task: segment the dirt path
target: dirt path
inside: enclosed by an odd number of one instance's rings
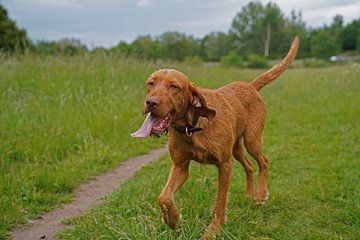
[[[79,189],[75,191],[74,201],[44,215],[40,219],[34,220],[30,227],[26,228],[22,227],[12,231],[12,239],[17,240],[24,240],[55,239],[55,234],[66,226],[61,223],[66,218],[77,216],[89,209],[100,203],[103,198],[131,177],[138,170],[144,165],[149,162],[157,159],[167,153],[167,148],[161,148],[163,149],[154,150],[147,154],[131,158],[124,162],[116,169],[108,172],[95,178],[95,179],[80,185]]]

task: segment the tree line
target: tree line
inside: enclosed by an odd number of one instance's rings
[[[302,12],[293,10],[287,17],[276,4],[271,2],[264,4],[257,2],[250,2],[239,11],[232,21],[231,26],[228,32],[211,32],[202,38],[198,38],[175,31],[166,32],[158,36],[145,35],[139,36],[130,43],[122,41],[112,48],[98,48],[90,50],[79,40],[70,38],[57,41],[38,41],[34,43],[29,40],[24,29],[19,29],[14,21],[9,18],[6,9],[0,4],[0,51],[14,53],[28,50],[37,53],[54,55],[58,54],[73,55],[102,51],[108,54],[123,56],[129,56],[152,60],[159,59],[167,59],[180,61],[189,60],[197,61],[230,62],[242,65],[244,60],[250,61],[254,58],[256,63],[263,58],[273,59],[282,57],[287,50],[291,41],[295,35],[299,36],[301,44],[299,54],[300,58],[313,57],[327,59],[331,56],[344,52],[360,52],[360,18],[345,25],[341,15],[334,16],[331,24],[316,28],[307,27],[302,18]]]

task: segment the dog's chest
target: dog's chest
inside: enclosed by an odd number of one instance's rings
[[[192,161],[193,160],[194,160],[200,163],[209,164],[215,164],[219,163],[219,156],[216,156],[216,151],[214,152],[210,151],[213,150],[211,147],[204,145],[200,144],[196,144],[196,142],[194,142],[188,146],[188,151],[189,149],[193,157]]]

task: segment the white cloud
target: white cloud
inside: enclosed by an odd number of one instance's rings
[[[32,4],[44,6],[53,7],[70,8],[74,8],[81,7],[81,1],[77,0],[29,0]],[[17,1],[20,2],[26,2],[23,0]]]
[[[151,4],[150,0],[140,0],[137,2],[137,6],[139,7],[143,7],[151,5]]]
[[[325,24],[330,24],[333,18],[337,13],[343,16],[346,23],[356,18],[360,18],[360,0],[316,0],[318,1],[310,0],[303,0],[299,1],[293,0],[273,0],[281,9],[284,14],[288,17],[292,9],[302,11],[303,16],[303,20],[307,23],[307,26],[315,27],[319,27]],[[261,0],[262,4],[266,4],[270,0]]]
[[[122,40],[130,42],[139,35],[150,34],[155,37],[166,31],[177,31],[201,37],[212,31],[222,31],[226,32],[230,29],[232,18],[251,0],[198,0],[194,1],[184,0],[95,0],[0,0],[3,5],[9,10],[10,17],[16,21],[20,27],[25,28],[32,39],[56,39],[66,37],[76,37],[88,45],[97,45],[110,46]],[[289,17],[291,9],[301,10],[307,26],[316,27],[331,23],[333,17],[337,14],[343,15],[345,24],[360,17],[360,0],[271,0],[277,4],[285,15]],[[260,0],[264,4],[270,0]]]

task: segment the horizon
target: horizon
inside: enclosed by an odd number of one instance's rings
[[[139,36],[148,35],[155,37],[169,31],[175,31],[191,35],[198,39],[212,32],[226,32],[230,29],[232,20],[236,15],[249,1],[229,0],[221,1],[209,0],[211,1],[199,0],[191,3],[187,0],[176,0],[169,2],[162,0],[143,0],[133,1],[127,0],[119,2],[112,0],[105,0],[100,3],[94,0],[27,0],[4,0],[0,2],[8,11],[10,18],[16,21],[17,25],[26,30],[30,39],[34,42],[45,40],[52,41],[67,38],[74,38],[78,39],[89,48],[103,47],[108,48],[115,46],[121,41],[129,43]],[[308,28],[315,28],[331,24],[333,17],[338,14],[343,15],[345,25],[360,17],[360,0],[346,0],[340,1],[332,0],[328,1],[322,0],[315,2],[308,0],[297,2],[293,1],[277,0],[273,2],[278,5],[285,17],[289,17],[292,9],[302,12],[302,19]],[[259,1],[264,5],[270,1]]]

